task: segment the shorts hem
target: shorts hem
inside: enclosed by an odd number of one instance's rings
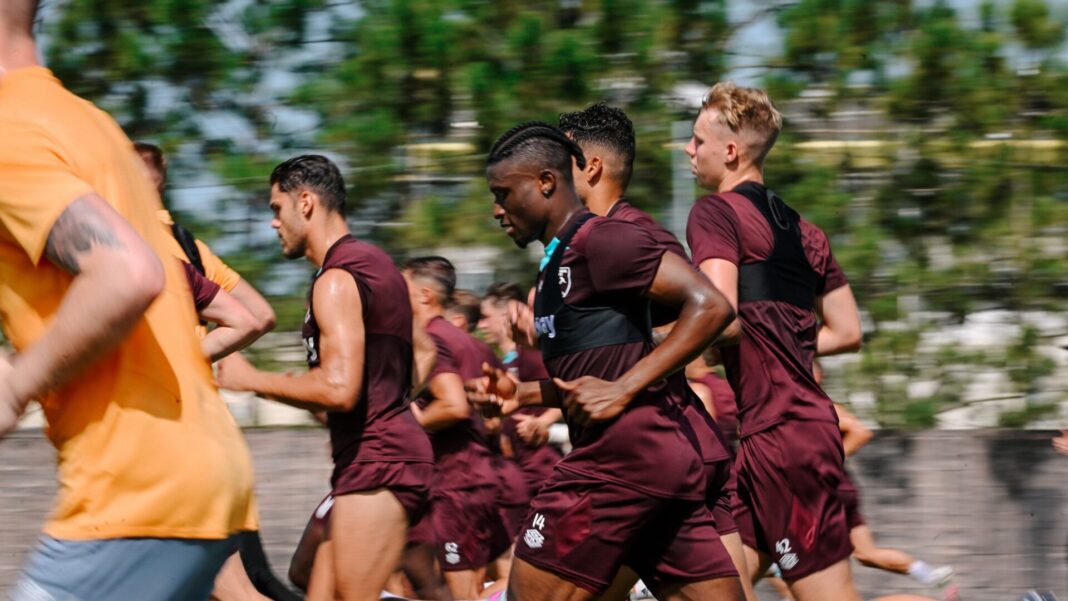
[[[530,558],[517,546],[514,553],[514,556],[532,565],[540,570],[550,573],[579,587],[595,595],[602,595],[611,585],[611,583],[599,584],[601,583],[595,583],[587,577],[582,575],[536,559]]]
[[[787,574],[783,573],[782,579],[788,583],[792,583],[826,569],[830,568],[843,560],[847,560],[852,556],[853,549],[851,544],[850,548],[842,553],[836,554],[833,559],[824,558],[816,564],[799,571],[798,573]]]

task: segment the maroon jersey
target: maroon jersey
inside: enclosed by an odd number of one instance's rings
[[[673,253],[689,262],[689,256],[683,246],[675,236],[647,213],[631,205],[624,199],[620,199],[609,211],[607,217],[621,220],[636,224],[640,226],[668,251]],[[678,319],[679,313],[678,308],[652,303],[650,309],[653,327],[672,323]]]
[[[195,309],[199,313],[209,306],[220,290],[219,285],[208,279],[189,263],[184,261],[180,261],[183,267],[193,298]]]
[[[516,427],[516,420],[510,416],[502,422],[502,435],[508,439],[516,461],[521,469],[527,484],[528,494],[533,495],[550,474],[563,455],[556,448],[547,444],[532,447],[519,437]],[[505,363],[505,368],[522,382],[532,382],[550,379],[538,352],[519,346],[512,361]],[[545,407],[525,407],[518,410],[516,414],[539,416],[549,410]]]
[[[653,281],[666,249],[639,225],[615,219],[592,217],[583,210],[562,228],[563,242],[556,245],[549,263],[539,278],[535,310],[535,321],[548,374],[570,381],[587,375],[613,382],[652,351],[648,300],[643,294]],[[684,412],[690,392],[681,370],[637,394],[620,416],[608,422],[585,425],[568,422],[573,449],[560,463],[557,469],[635,489],[652,496],[699,500],[705,497],[703,462],[696,436]]]
[[[478,411],[472,411],[468,418],[430,435],[435,463],[435,476],[433,486],[435,494],[486,486],[498,486],[492,463],[492,457]],[[435,342],[437,349],[437,359],[428,379],[447,373],[457,374],[463,381],[481,376],[481,363],[485,357],[470,335],[439,316],[427,322],[426,331]],[[420,407],[426,407],[432,400],[425,392],[417,401]]]
[[[737,404],[733,389],[725,379],[713,373],[708,374],[691,380],[709,387],[711,392],[713,407],[715,411],[715,421],[724,435],[731,440],[737,439],[738,433]]]
[[[832,402],[814,380],[811,367],[815,357],[818,320],[814,310],[778,300],[756,300],[739,303],[738,316],[742,329],[740,344],[720,349],[729,380],[739,400],[738,416],[743,437],[769,428],[786,420],[812,420],[838,423]],[[740,186],[732,193],[714,194],[701,198],[691,210],[687,228],[687,237],[695,266],[709,259],[724,259],[740,267],[766,261],[776,247],[775,236],[767,219],[755,203],[768,192],[764,186],[750,182]],[[846,278],[832,254],[826,235],[815,226],[801,219],[800,224],[801,246],[815,277],[815,295],[822,295],[847,284]]]
[[[387,254],[375,246],[346,234],[328,250],[322,266],[314,277],[308,298],[308,308],[303,327],[303,333],[309,368],[320,366],[320,329],[315,317],[313,303],[315,282],[329,269],[340,269],[352,275],[360,293],[365,334],[365,355],[361,390],[355,407],[349,412],[329,412],[327,419],[335,465],[334,480],[347,465],[359,462],[432,462],[432,454],[427,436],[408,409],[412,375],[412,317],[405,281]]]

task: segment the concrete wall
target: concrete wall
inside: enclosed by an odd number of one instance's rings
[[[1013,601],[1028,587],[1053,588],[1062,598],[1067,597],[1064,543],[1068,527],[1065,502],[1068,497],[1068,458],[1055,455],[1049,447],[1050,433],[1030,431],[943,431],[911,434],[880,433],[850,466],[862,490],[863,510],[880,544],[901,547],[932,563],[950,563],[956,567],[963,598],[968,601]],[[246,431],[257,468],[257,484],[265,543],[276,572],[282,575],[307,518],[326,491],[330,467],[325,431],[314,429],[255,429]],[[54,493],[54,452],[38,432],[22,431],[0,442],[0,591],[14,580],[26,551],[33,545]],[[925,592],[909,579],[857,566],[855,570],[863,593],[869,597],[888,592]],[[776,597],[766,592],[761,596],[765,601]]]

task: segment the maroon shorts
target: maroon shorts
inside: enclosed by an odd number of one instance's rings
[[[848,527],[850,530],[865,523],[860,507],[859,491],[851,475],[848,470],[843,472],[843,478],[839,488],[839,495],[845,508],[846,519]]]
[[[379,489],[387,489],[398,499],[407,514],[409,525],[416,524],[427,510],[430,493],[429,485],[433,472],[433,463],[383,462],[355,462],[338,472],[333,481],[333,488],[331,495],[335,497],[348,494]]]
[[[737,479],[731,458],[717,463],[706,463],[705,467],[708,483],[706,503],[713,516],[717,532],[722,535],[738,532],[739,528],[733,516],[733,508],[736,499]]]
[[[439,563],[443,571],[474,570],[485,566],[510,549],[512,538],[500,517],[498,500],[499,488],[495,485],[459,491],[443,491],[435,490],[430,517],[433,529]]]
[[[795,421],[783,423],[741,439],[738,460],[738,499],[743,508],[734,515],[745,544],[770,555],[780,567],[785,580],[794,581],[827,568],[850,556],[852,552],[845,511],[839,492],[844,472],[841,436],[836,424],[828,422]]]
[[[719,537],[710,511],[704,502],[656,498],[626,487],[581,475],[558,467],[533,501],[521,535],[516,542],[515,553],[518,558],[595,594],[601,594],[608,588],[621,566],[626,565],[635,570],[644,582],[654,588],[662,584],[697,582],[738,574]]]

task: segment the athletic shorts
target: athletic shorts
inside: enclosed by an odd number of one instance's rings
[[[457,571],[478,569],[487,565],[505,553],[510,547],[513,539],[501,518],[498,501],[499,487],[494,485],[459,491],[455,490],[435,491],[430,516],[436,543],[438,561],[443,571]]]
[[[184,600],[207,600],[212,590],[216,575],[227,558],[237,550],[237,534],[223,540],[128,538],[93,540],[65,540],[44,536],[30,556],[24,570],[15,586],[8,594],[11,601],[112,601],[121,599]]]
[[[737,532],[739,529],[733,516],[733,508],[736,498],[737,481],[732,459],[728,459],[718,462],[705,464],[708,488],[707,489],[706,503],[713,516],[717,532],[721,535],[725,535]]]
[[[786,581],[794,581],[827,568],[850,556],[852,551],[844,506],[838,492],[844,473],[841,436],[836,424],[828,422],[793,421],[779,424],[770,429],[747,436],[740,441],[737,467],[739,507],[734,516],[745,544],[771,556],[780,567]]]
[[[599,596],[608,588],[622,565],[630,566],[651,589],[664,584],[699,582],[721,577],[736,576],[737,572],[717,533],[711,512],[704,502],[653,497],[626,487],[581,475],[558,467],[533,501],[521,536],[516,540],[515,555],[521,559]]]
[[[850,473],[847,470],[843,472],[843,478],[839,488],[839,495],[845,508],[846,519],[847,525],[850,530],[865,523],[860,507],[859,491]]]
[[[499,510],[501,520],[510,539],[514,541],[518,536],[525,523],[526,518],[530,508],[530,504],[526,503],[521,505],[500,505]]]
[[[430,493],[429,483],[433,473],[433,463],[385,462],[354,462],[339,472],[334,480],[331,495],[335,497],[353,493],[382,489],[388,489],[401,504],[407,514],[409,525],[416,524],[427,510]]]

